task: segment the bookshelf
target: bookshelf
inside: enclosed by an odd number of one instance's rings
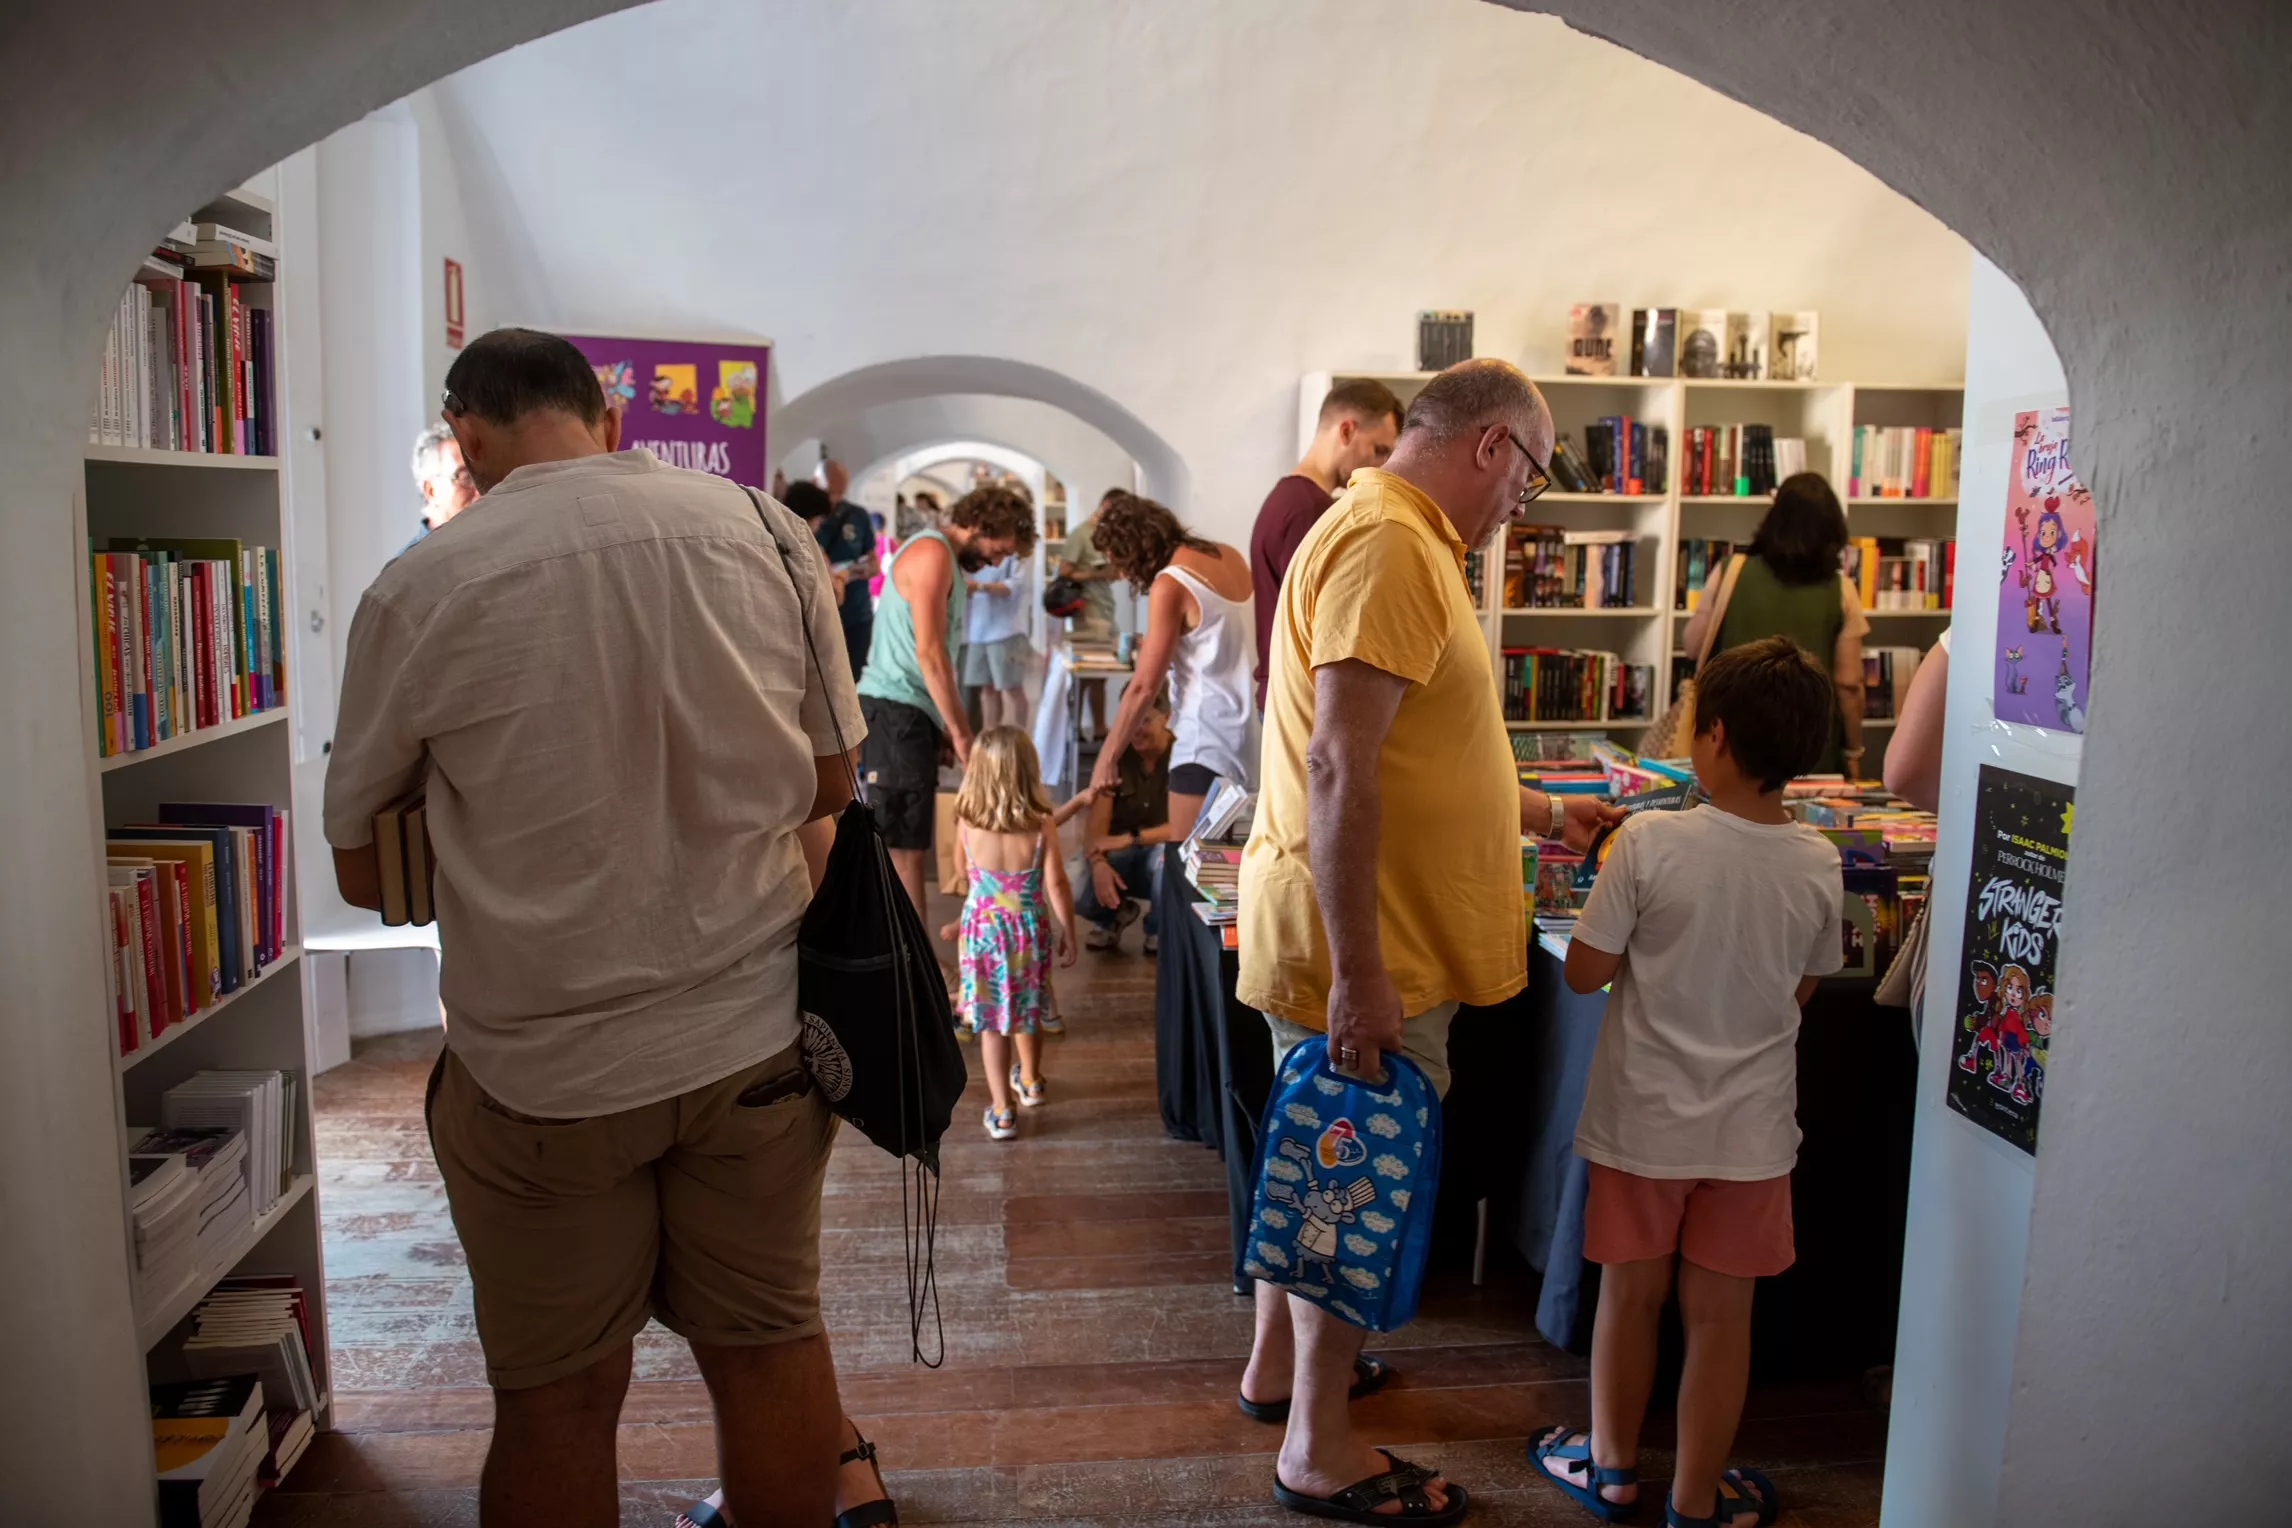
[[[106,883],[107,842],[115,828],[156,820],[163,802],[224,802],[293,807],[294,731],[286,693],[265,708],[154,740],[141,749],[105,753],[98,671],[101,628],[88,557],[121,539],[224,540],[277,551],[277,598],[269,615],[283,634],[293,608],[291,542],[279,457],[89,443],[73,499],[73,561],[61,570],[77,590],[82,713],[78,721],[90,787],[87,841],[99,888]],[[315,1424],[329,1428],[331,1386],[320,1213],[310,1105],[311,1063],[306,969],[289,841],[279,856],[283,907],[277,955],[207,1006],[172,1023],[123,1056],[115,1013],[79,1015],[115,1057],[115,1124],[125,1184],[128,1127],[161,1124],[161,1101],[166,1092],[201,1071],[280,1071],[296,1077],[284,1191],[228,1244],[211,1252],[191,1280],[168,1294],[137,1290],[136,1307],[119,1315],[134,1326],[153,1383],[183,1377],[179,1347],[192,1310],[225,1276],[257,1273],[293,1275],[311,1309],[310,1359],[322,1397]],[[264,241],[276,241],[275,208],[252,191],[238,191],[200,208],[186,221],[220,223]],[[236,287],[244,308],[273,314],[273,284],[249,279]],[[285,356],[275,331],[268,331],[271,359]],[[273,375],[268,396],[283,401],[283,380]],[[315,830],[290,812],[286,829]],[[122,1233],[134,1245],[132,1223]]]
[[[1630,531],[1638,537],[1639,604],[1631,608],[1505,608],[1500,553],[1492,546],[1480,604],[1482,630],[1494,659],[1504,647],[1566,642],[1618,653],[1628,662],[1655,665],[1658,689],[1664,691],[1689,613],[1671,608],[1676,562],[1683,537],[1748,541],[1770,501],[1764,496],[1682,494],[1680,488],[1685,432],[1698,426],[1760,422],[1806,442],[1807,468],[1829,478],[1847,509],[1850,535],[1947,538],[1955,535],[1958,505],[1954,497],[1902,498],[1844,494],[1857,426],[1961,428],[1964,388],[1958,383],[1775,382],[1681,378],[1534,376],[1553,411],[1557,427],[1582,445],[1586,423],[1617,413],[1667,429],[1671,478],[1659,493],[1637,495],[1546,492],[1527,510],[1528,521],[1578,531]],[[1326,391],[1339,380],[1371,377],[1392,389],[1405,406],[1435,373],[1344,369],[1305,374],[1299,392],[1299,454],[1309,447]],[[1952,616],[1950,611],[1870,611],[1873,645],[1930,647]],[[1569,722],[1513,722],[1511,730],[1602,730],[1633,745],[1650,717]],[[1866,719],[1865,773],[1879,774],[1893,720]]]

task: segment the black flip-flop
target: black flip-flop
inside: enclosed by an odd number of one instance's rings
[[[1459,1521],[1469,1508],[1469,1492],[1452,1482],[1444,1486],[1450,1505],[1437,1513],[1431,1509],[1424,1485],[1442,1472],[1405,1461],[1385,1449],[1379,1451],[1391,1467],[1386,1473],[1366,1478],[1326,1498],[1303,1495],[1283,1485],[1276,1472],[1274,1498],[1287,1509],[1313,1517],[1370,1525],[1391,1524],[1444,1525]],[[1397,1514],[1378,1513],[1377,1506],[1397,1501],[1402,1509]]]
[[[897,1528],[899,1520],[896,1504],[888,1498],[888,1491],[884,1499],[859,1505],[835,1518],[834,1528]],[[688,1507],[679,1519],[679,1528],[730,1528],[730,1519],[703,1500]],[[874,1444],[860,1435],[859,1445],[840,1454],[838,1470],[852,1463],[866,1461],[874,1468],[878,1489],[885,1488]]]
[[[1356,1357],[1354,1367],[1356,1378],[1348,1393],[1349,1400],[1357,1400],[1380,1390],[1391,1377],[1392,1371],[1382,1360],[1372,1355],[1362,1354]],[[1244,1415],[1258,1422],[1273,1425],[1285,1425],[1291,1414],[1291,1399],[1268,1402],[1254,1402],[1237,1392],[1237,1405]]]

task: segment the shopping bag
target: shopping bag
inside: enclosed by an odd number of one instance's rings
[[[1325,1036],[1315,1036],[1293,1048],[1282,1064],[1259,1133],[1256,1193],[1243,1271],[1372,1331],[1392,1331],[1414,1318],[1427,1262],[1440,1167],[1441,1115],[1439,1099],[1419,1068],[1399,1054],[1384,1054],[1385,1081],[1373,1084],[1337,1071],[1330,1063]]]

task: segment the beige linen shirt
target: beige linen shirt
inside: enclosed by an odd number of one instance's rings
[[[775,1054],[797,1038],[795,932],[810,895],[797,835],[816,791],[813,762],[864,735],[837,617],[806,527],[775,503],[769,533],[749,495],[726,480],[670,467],[642,449],[517,469],[479,502],[389,564],[362,599],[352,628],[324,804],[327,841],[344,850],[372,843],[372,817],[426,777],[450,1044],[481,1086],[509,1108],[551,1119],[635,1108],[707,1084]]]

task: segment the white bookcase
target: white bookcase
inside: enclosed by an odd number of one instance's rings
[[[1640,538],[1639,606],[1632,609],[1505,609],[1500,552],[1492,546],[1480,604],[1484,634],[1493,654],[1508,646],[1556,645],[1616,652],[1630,662],[1655,666],[1659,712],[1667,695],[1671,657],[1681,651],[1687,611],[1673,609],[1677,558],[1683,537],[1748,542],[1769,502],[1766,497],[1682,495],[1680,488],[1687,430],[1701,426],[1760,422],[1807,443],[1807,467],[1830,479],[1846,507],[1851,535],[1946,538],[1955,536],[1957,500],[1846,497],[1854,428],[1859,425],[1954,427],[1962,425],[1962,384],[1781,383],[1669,378],[1548,376],[1533,378],[1553,409],[1557,426],[1582,448],[1585,425],[1614,414],[1666,430],[1671,479],[1657,492],[1640,495],[1564,493],[1554,487],[1531,504],[1529,522],[1586,531],[1632,530]],[[1387,385],[1406,404],[1434,373],[1342,370],[1306,374],[1299,393],[1299,454],[1313,438],[1322,400],[1336,381],[1368,377]],[[1872,645],[1930,647],[1950,620],[1950,610],[1870,613]],[[1515,730],[1605,731],[1632,745],[1650,718],[1508,724]],[[1864,773],[1878,775],[1893,722],[1866,719]]]
[[[88,552],[115,537],[228,538],[281,551],[282,621],[294,609],[292,528],[284,506],[279,458],[89,445],[74,502],[73,560],[64,570],[77,590],[82,707],[80,726],[91,807],[87,843],[101,887],[108,829],[154,818],[159,804],[173,800],[265,802],[291,807],[294,738],[287,705],[188,733],[139,751],[102,758]],[[127,1126],[159,1124],[161,1095],[202,1069],[279,1070],[297,1076],[291,1187],[189,1286],[162,1304],[121,1313],[134,1324],[153,1381],[182,1377],[177,1355],[190,1311],[218,1280],[233,1273],[291,1273],[310,1302],[313,1368],[322,1396],[316,1424],[330,1427],[331,1393],[322,1248],[310,1105],[311,1064],[302,938],[291,851],[287,858],[286,941],[280,958],[224,998],[122,1058],[114,1018],[108,1011],[77,1016],[114,1059],[123,1184]],[[275,242],[275,209],[266,198],[240,190],[192,214]],[[251,305],[270,307],[273,287],[250,284],[242,293]],[[315,831],[297,815],[289,817],[290,832]],[[286,347],[274,337],[274,356],[283,359]],[[285,398],[283,379],[276,379],[273,396]]]

